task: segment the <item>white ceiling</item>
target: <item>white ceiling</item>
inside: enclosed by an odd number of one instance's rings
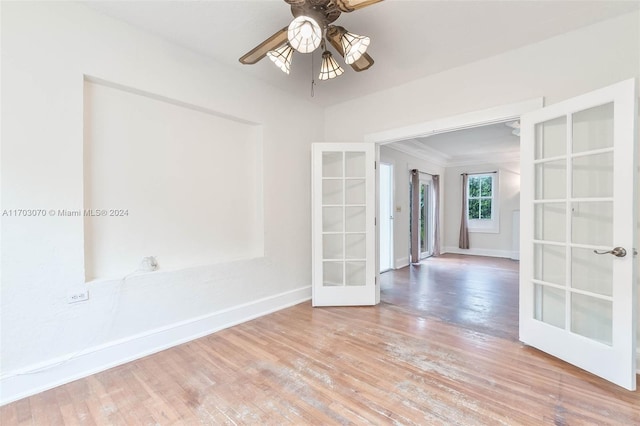
[[[456,166],[489,162],[515,161],[519,160],[520,144],[520,138],[512,133],[513,129],[504,123],[498,123],[490,125],[432,135],[425,137],[411,139],[392,143],[384,146],[392,148],[416,157],[425,159],[443,166]]]
[[[89,7],[148,31],[174,43],[201,53],[233,68],[239,73],[247,73],[281,89],[323,106],[329,106],[529,44],[637,9],[640,3],[635,1],[521,1],[428,1],[387,0],[352,13],[343,13],[336,22],[355,33],[370,36],[372,41],[368,51],[376,62],[369,70],[357,74],[349,66],[340,78],[317,83],[314,97],[310,98],[311,68],[311,55],[294,54],[291,74],[286,76],[266,58],[255,65],[241,65],[238,58],[278,30],[288,25],[292,18],[288,5],[282,0],[241,1],[208,1],[86,1]],[[314,74],[318,73],[320,52],[316,51]]]

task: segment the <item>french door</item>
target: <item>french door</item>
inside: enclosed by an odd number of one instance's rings
[[[520,340],[630,390],[636,389],[636,356],[637,296],[635,251],[636,243],[636,194],[637,96],[635,80],[629,80],[523,115],[521,119],[521,211]]]
[[[377,284],[378,271],[376,257],[376,144],[360,143],[318,143],[312,145],[312,265],[313,269],[312,298],[313,306],[373,305],[379,302],[379,288]]]

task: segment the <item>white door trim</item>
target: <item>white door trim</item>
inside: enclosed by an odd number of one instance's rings
[[[364,135],[364,142],[370,142],[377,143],[382,145],[406,139],[421,137],[458,130],[477,127],[517,119],[523,114],[540,108],[544,106],[544,98],[540,97],[524,101],[452,116],[428,121],[412,125]]]

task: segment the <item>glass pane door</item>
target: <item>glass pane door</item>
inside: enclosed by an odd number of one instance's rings
[[[635,81],[631,80],[559,103],[522,117],[521,235],[520,340],[629,389],[635,389],[636,343],[635,298],[635,262],[632,256],[636,229]]]
[[[375,266],[375,259],[369,258],[375,251],[375,236],[372,232],[373,212],[372,205],[375,198],[375,175],[373,171],[374,163],[370,145],[364,144],[314,144],[314,245],[315,251],[314,266],[314,305],[368,304],[371,298],[363,297],[361,303],[355,303],[355,294],[374,295],[367,287],[375,277],[368,269]],[[365,288],[361,291],[350,291],[343,288]]]

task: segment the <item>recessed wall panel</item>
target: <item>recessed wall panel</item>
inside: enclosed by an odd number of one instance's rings
[[[84,209],[92,214],[85,216],[85,267],[87,280],[121,277],[139,269],[143,256],[156,256],[160,269],[175,269],[257,257],[263,254],[262,158],[259,126],[221,116],[205,110],[154,96],[87,81],[84,87]]]

